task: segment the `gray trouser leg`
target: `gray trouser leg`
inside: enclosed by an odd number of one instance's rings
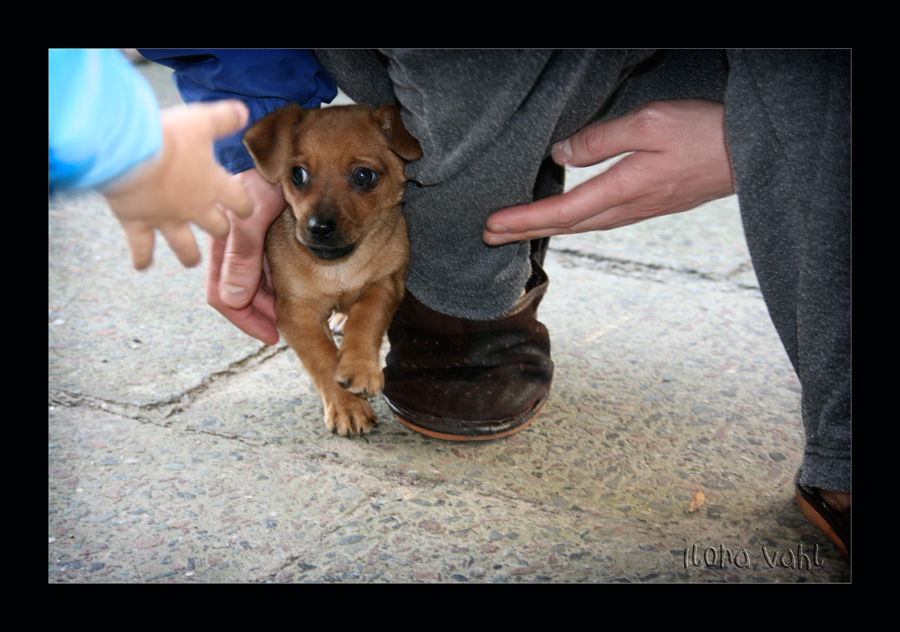
[[[538,50],[450,51],[390,51],[382,53],[351,51],[317,51],[317,56],[338,84],[352,99],[373,105],[393,96],[402,106],[404,125],[421,143],[424,157],[407,168],[408,182],[404,212],[410,231],[411,257],[406,289],[428,306],[445,314],[472,319],[492,319],[507,311],[518,298],[531,272],[528,242],[490,248],[480,240],[488,215],[502,208],[531,201],[537,173],[552,144],[583,127],[611,95],[632,65],[650,54],[625,51],[542,51]],[[382,78],[371,82],[360,79],[360,69],[381,67]]]
[[[849,52],[783,51],[729,52],[730,71],[726,102],[726,134],[747,241],[768,310],[802,385],[802,411],[807,443],[803,461],[803,484],[838,491],[851,491],[851,358],[850,125]]]

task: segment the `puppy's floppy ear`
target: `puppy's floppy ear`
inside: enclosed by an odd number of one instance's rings
[[[262,176],[267,180],[273,183],[279,182],[282,170],[289,156],[290,149],[291,131],[306,115],[306,110],[295,104],[290,104],[271,113],[259,120],[246,130],[242,138],[242,143],[246,146]]]
[[[380,107],[373,113],[373,117],[378,123],[389,143],[391,150],[407,161],[419,160],[423,155],[419,144],[413,136],[408,133],[402,123],[399,106],[392,104]]]

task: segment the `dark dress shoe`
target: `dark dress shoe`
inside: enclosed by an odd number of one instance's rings
[[[430,309],[407,292],[388,332],[391,349],[386,359],[384,398],[399,421],[417,432],[445,440],[479,440],[500,438],[517,432],[533,420],[547,399],[553,373],[548,330],[536,317],[537,308],[548,286],[548,279],[542,268],[533,260],[533,271],[524,295],[509,312],[495,320],[483,321],[462,319],[442,314]]]

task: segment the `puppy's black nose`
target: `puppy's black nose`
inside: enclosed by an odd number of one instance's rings
[[[309,218],[307,227],[310,234],[320,239],[328,239],[336,232],[336,222],[332,219],[313,216]]]

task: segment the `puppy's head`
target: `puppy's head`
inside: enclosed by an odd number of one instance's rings
[[[296,219],[297,238],[316,257],[327,260],[338,259],[350,254],[370,230],[388,214],[399,212],[406,179],[404,172],[406,162],[421,158],[419,143],[403,128],[398,105],[386,105],[376,110],[362,105],[340,106],[307,110],[293,104],[278,110],[259,120],[244,133],[243,140],[262,176],[270,182],[279,183]]]

